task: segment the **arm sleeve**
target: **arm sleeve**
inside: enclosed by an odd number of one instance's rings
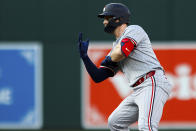
[[[118,62],[114,62],[111,60],[111,56],[106,56],[105,58],[101,63],[100,69],[101,68],[106,68],[113,72],[113,76],[117,73],[119,69]]]
[[[83,62],[87,71],[93,80],[94,82],[98,83],[108,78],[109,77],[113,77],[114,75],[113,71],[107,68],[97,68],[95,64],[91,61],[89,57],[87,55],[84,57],[82,57]]]

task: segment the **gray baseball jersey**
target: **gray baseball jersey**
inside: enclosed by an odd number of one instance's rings
[[[120,67],[122,71],[127,79],[129,83],[129,86],[132,86],[137,80],[150,71],[158,69],[163,70],[163,68],[160,64],[156,57],[152,48],[151,43],[146,33],[140,26],[136,25],[129,25],[125,30],[122,36],[118,39],[116,41],[114,45],[114,46],[120,42],[123,38],[130,38],[136,41],[136,46],[127,58],[120,62]]]
[[[108,119],[108,123],[110,130],[115,131],[119,130],[120,131],[128,131],[128,126],[134,122],[138,121],[139,130],[146,131],[157,131],[159,122],[161,118],[164,105],[168,98],[171,91],[171,86],[165,76],[163,68],[160,64],[152,48],[151,43],[147,34],[140,26],[136,25],[129,25],[125,30],[122,36],[113,43],[113,49],[121,40],[125,38],[129,38],[133,39],[136,45],[135,47],[126,59],[120,61],[119,66],[122,71],[127,79],[129,84],[133,88],[134,92],[124,99],[121,103],[113,112]],[[133,86],[138,80],[144,76],[149,72],[155,70],[155,74],[144,81],[140,84],[135,87]],[[109,53],[109,56],[112,51]]]

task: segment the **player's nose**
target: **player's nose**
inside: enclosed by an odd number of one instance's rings
[[[103,24],[106,25],[108,24],[108,20],[106,19],[104,19]]]

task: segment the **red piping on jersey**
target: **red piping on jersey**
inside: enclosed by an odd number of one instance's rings
[[[154,80],[151,75],[152,85],[152,93],[151,97],[150,108],[148,118],[148,125],[149,131],[153,131],[151,129],[151,120],[152,110],[152,105],[153,107],[152,103],[153,105],[154,95],[154,81],[152,80]]]

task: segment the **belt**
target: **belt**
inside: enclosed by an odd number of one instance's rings
[[[155,71],[151,71],[149,72],[142,77],[138,80],[134,83],[136,84],[133,84],[132,88],[133,87],[140,85],[142,83],[148,78],[154,75],[155,73]]]

